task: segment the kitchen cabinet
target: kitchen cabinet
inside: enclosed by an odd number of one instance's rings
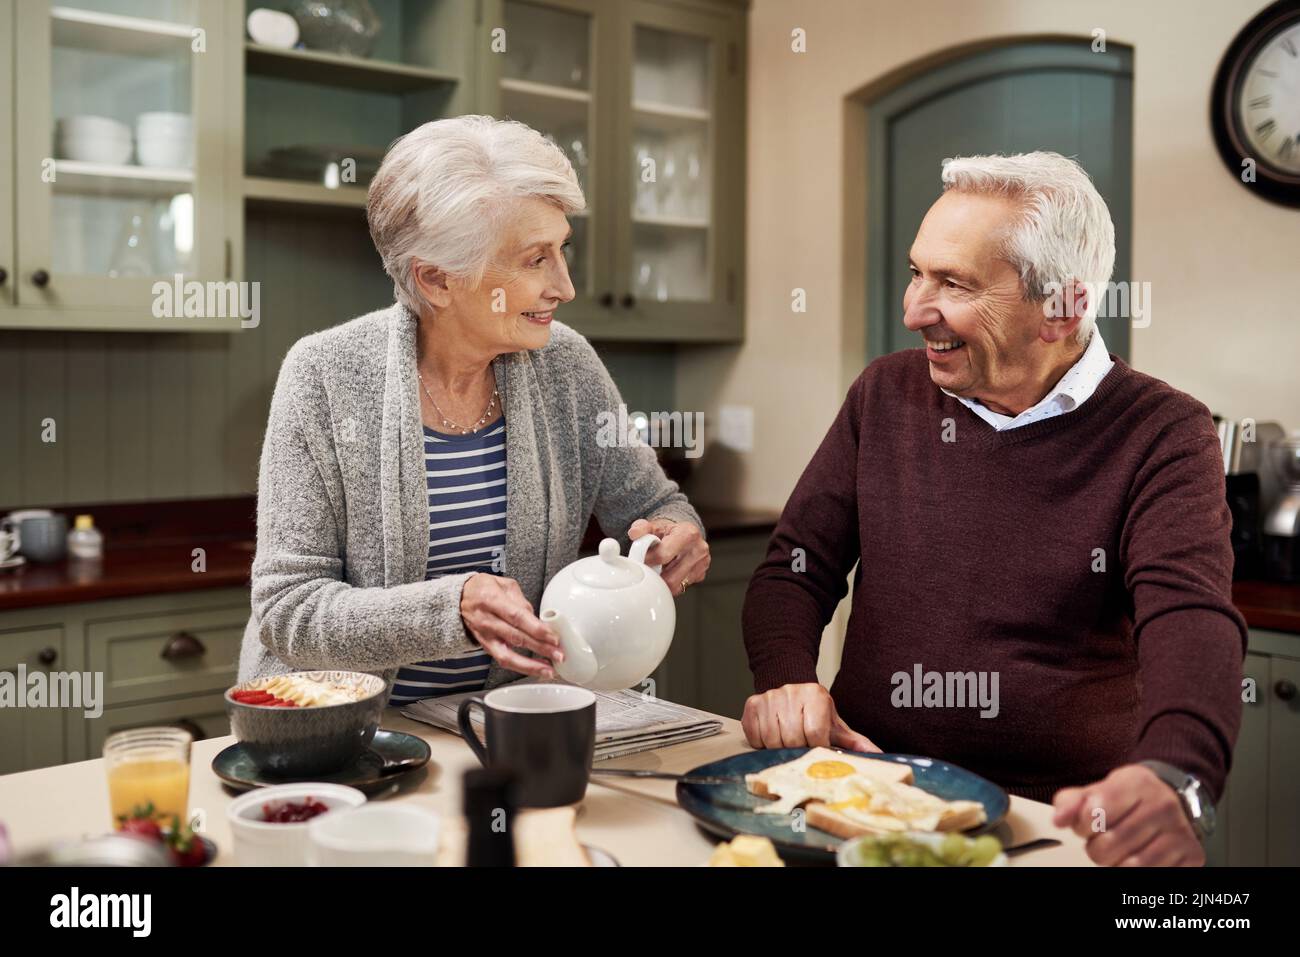
[[[14,84],[13,65],[15,52],[14,17],[13,0],[0,0],[0,25],[5,26],[0,32],[0,326],[10,318],[15,301],[14,290],[16,284],[13,223],[14,213],[13,96]]]
[[[239,298],[229,296],[231,238],[226,221],[228,187],[221,143],[228,119],[222,50],[228,42],[220,5],[193,0],[72,0],[66,5],[44,0],[9,1],[0,8],[14,45],[0,92],[12,115],[14,165],[0,183],[0,192],[12,191],[12,215],[0,217],[0,229],[13,233],[0,241],[9,276],[0,327],[40,329],[223,331],[240,328]]]
[[[1300,635],[1252,628],[1244,674],[1255,681],[1255,700],[1244,702],[1242,726],[1234,753],[1233,766],[1218,812],[1218,827],[1206,851],[1210,865],[1245,866],[1249,865],[1300,866],[1300,826],[1295,813],[1300,806],[1300,670]]]
[[[655,696],[738,719],[753,688],[741,626],[741,612],[749,580],[766,553],[770,530],[718,538],[710,542],[711,564],[707,579],[691,587],[677,600],[677,621],[674,639],[664,663],[653,674]]]
[[[64,628],[54,615],[35,616],[41,622],[23,627],[12,627],[0,621],[0,678],[12,683],[15,693],[24,697],[22,701],[15,699],[12,705],[0,707],[0,775],[60,763],[65,760],[65,724],[68,712],[56,707],[27,707],[26,688],[18,679],[39,672],[46,674],[64,668]]]
[[[746,5],[722,0],[635,0],[614,4],[585,0],[489,0],[487,21],[502,26],[496,38],[492,113],[524,122],[548,135],[570,157],[589,203],[586,212],[571,217],[573,232],[569,254],[576,299],[564,308],[565,320],[592,339],[689,342],[740,341],[743,337]]]
[[[172,723],[190,730],[197,738],[229,734],[222,693],[236,680],[241,635],[251,607],[248,587],[219,588],[24,609],[0,613],[0,669],[15,673],[20,662],[31,670],[81,672],[102,675],[102,715],[87,717],[83,706],[34,709],[0,709],[0,774],[100,756],[106,735],[126,727]]]

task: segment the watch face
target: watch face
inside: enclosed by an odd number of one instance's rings
[[[1244,66],[1235,109],[1247,146],[1259,160],[1286,172],[1300,175],[1300,16],[1292,23],[1265,39],[1258,51]]]

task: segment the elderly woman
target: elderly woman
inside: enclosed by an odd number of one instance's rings
[[[534,614],[545,583],[574,558],[593,514],[607,534],[632,540],[653,532],[662,540],[648,554],[675,595],[703,579],[711,561],[699,517],[645,444],[597,442],[599,414],[620,407],[620,393],[588,341],[556,320],[556,308],[574,297],[563,250],[571,232],[566,217],[586,206],[572,167],[560,149],[529,127],[480,115],[428,122],[395,142],[369,188],[367,213],[371,235],[395,289],[397,304],[306,337],[288,350],[275,387],[260,464],[257,549],[252,574],[252,613],[242,641],[240,680],[295,669],[349,669],[381,674],[390,684],[390,704],[494,686],[528,675],[550,678],[562,656],[557,635]]]

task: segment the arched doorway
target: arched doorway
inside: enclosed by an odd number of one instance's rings
[[[1132,48],[1109,43],[1105,52],[1092,52],[1088,39],[1017,42],[978,51],[916,74],[878,95],[867,103],[867,359],[920,344],[919,338],[902,326],[902,298],[908,279],[907,254],[924,214],[941,192],[940,165],[943,158],[960,155],[1051,150],[1079,160],[1108,204],[1116,231],[1116,262],[1113,281],[1130,280],[1132,168]],[[1128,358],[1129,319],[1125,317],[1099,317],[1098,324],[1110,352]]]

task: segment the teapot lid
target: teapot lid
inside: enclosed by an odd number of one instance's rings
[[[575,579],[584,585],[595,588],[614,589],[627,587],[638,584],[643,578],[644,567],[621,555],[618,542],[612,538],[604,538],[600,544],[597,556],[588,557],[575,563],[573,572]]]

